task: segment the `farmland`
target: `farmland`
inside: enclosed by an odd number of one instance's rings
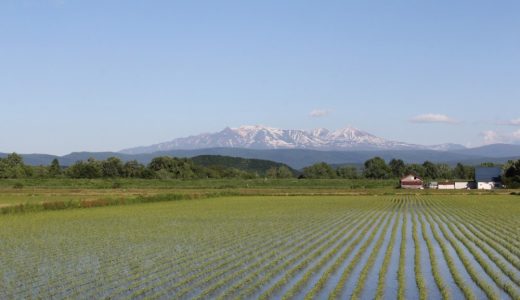
[[[520,299],[520,197],[511,195],[446,195],[402,194],[386,195],[377,193],[372,195],[292,195],[234,196],[115,206],[0,215],[0,298],[71,298],[224,299],[236,298],[287,299],[343,298],[362,299],[462,299]],[[13,193],[21,198],[29,192],[24,189]],[[100,190],[93,190],[93,197],[99,197]],[[127,191],[129,197],[141,193]],[[161,193],[158,186],[151,194]],[[46,195],[42,189],[38,195]]]

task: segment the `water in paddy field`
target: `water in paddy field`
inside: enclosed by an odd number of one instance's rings
[[[342,297],[349,298],[352,296],[361,272],[363,268],[366,264],[368,259],[371,254],[376,243],[381,234],[383,234],[384,225],[386,222],[387,218],[392,218],[392,216],[386,216],[384,221],[377,229],[376,234],[354,269],[348,279],[343,289]],[[368,281],[365,281],[365,287],[366,285]],[[376,282],[377,285],[377,279]]]
[[[376,294],[379,281],[379,271],[383,264],[385,256],[386,251],[389,245],[391,237],[391,231],[395,223],[399,221],[395,212],[391,223],[389,226],[388,232],[386,234],[380,250],[378,254],[374,264],[368,275],[366,283],[362,293],[360,297],[362,299],[374,299]]]
[[[439,290],[435,282],[433,275],[430,258],[427,245],[424,239],[420,224],[420,219],[418,214],[414,214],[413,218],[415,218],[417,222],[417,226],[418,238],[420,242],[419,246],[421,255],[421,272],[423,276],[426,283],[427,292],[430,299],[441,299],[441,295]]]
[[[386,257],[389,266],[381,283],[384,299],[396,299],[399,289],[404,288],[405,299],[419,299],[415,268],[415,251],[419,250],[421,272],[429,299],[442,299],[441,291],[435,282],[430,254],[435,255],[437,268],[453,299],[465,299],[447,263],[449,258],[453,260],[455,271],[479,300],[488,298],[478,281],[491,287],[499,299],[513,299],[516,290],[520,291],[517,249],[518,239],[510,225],[520,224],[520,219],[490,219],[480,211],[432,196],[426,200],[396,196],[392,197],[376,197],[372,204],[368,198],[349,204],[345,198],[331,198],[324,202],[309,198],[306,217],[302,219],[303,209],[290,216],[281,206],[287,198],[278,198],[264,212],[265,199],[255,203],[253,198],[246,201],[257,204],[240,211],[240,221],[218,218],[218,224],[209,216],[202,219],[200,215],[208,211],[204,203],[213,204],[212,210],[218,209],[218,200],[161,204],[145,214],[146,209],[118,211],[114,208],[79,211],[91,226],[100,226],[77,235],[84,225],[55,222],[44,213],[36,214],[44,221],[29,225],[25,218],[15,225],[34,236],[44,236],[36,242],[18,234],[6,241],[19,244],[7,247],[3,236],[10,226],[3,226],[0,237],[0,299],[37,298],[62,298],[213,299],[256,299],[265,292],[268,299],[303,299],[312,292],[315,299],[328,299],[333,292],[338,292],[338,299],[348,299],[355,293],[362,299],[373,299],[376,295],[382,268]],[[120,218],[125,226],[119,230],[132,230],[144,236],[138,245],[119,238],[120,232],[104,231],[106,241],[98,242],[100,229],[110,227],[112,218]],[[78,246],[69,243],[59,249],[50,237],[64,235],[76,239]],[[173,219],[187,220],[184,228],[166,229]],[[400,262],[404,262],[404,286],[399,287],[398,277]],[[52,212],[53,218],[60,217],[69,222],[69,211]],[[500,283],[511,285],[515,291],[505,291]],[[401,245],[406,245],[402,261],[400,250]],[[6,221],[0,217],[0,224],[14,226]],[[224,210],[234,209],[232,200]],[[414,220],[416,224],[417,244],[414,238]],[[466,268],[462,257],[472,266]],[[19,215],[8,219],[14,223]],[[300,208],[291,204],[291,211]],[[425,240],[431,242],[431,252]],[[96,213],[108,214],[101,218]],[[348,274],[342,283],[342,274]],[[396,234],[392,239],[393,226]],[[225,231],[218,227],[227,226]],[[403,228],[406,233],[403,241]]]
[[[439,227],[440,224],[434,223],[434,229],[438,232],[443,244],[447,246],[450,257],[453,259],[455,266],[457,270],[462,277],[464,281],[473,291],[478,298],[479,299],[485,299],[487,298],[484,292],[477,285],[473,280],[464,266],[456,251],[452,246],[449,241],[448,241]]]
[[[426,217],[422,215],[422,221],[426,223],[426,231],[429,239],[432,243],[435,253],[440,274],[446,283],[454,299],[464,299],[464,295],[460,289],[455,282],[451,274],[447,263],[445,259],[444,255],[440,246],[433,236],[432,229],[426,221]],[[430,285],[435,285],[435,280],[428,284]]]
[[[341,264],[340,266],[329,279],[326,284],[322,290],[318,295],[317,298],[322,298],[320,299],[326,298],[332,293],[339,281],[342,275],[343,270],[347,268],[347,267],[352,261],[354,257],[361,247],[366,241],[371,232],[376,229],[376,224],[372,224],[370,229],[357,244],[352,249],[346,258]],[[362,230],[359,230],[352,240],[355,240],[360,235]]]
[[[485,281],[488,286],[494,287],[495,284],[493,280],[486,272],[478,262],[473,255],[467,248],[464,244],[459,241],[457,242],[463,251],[464,255],[470,262],[472,266],[476,271],[477,274]],[[509,295],[502,290],[495,287],[493,289],[496,294],[500,295],[500,299],[510,299]],[[448,234],[452,237],[455,237],[454,233],[448,230]],[[480,293],[485,293],[479,288],[480,291],[475,291],[480,297]],[[447,227],[444,223],[439,221],[441,226]]]
[[[415,247],[412,234],[412,229],[413,225],[412,220],[412,213],[407,212],[404,217],[407,218],[406,239],[405,269],[406,286],[405,291],[405,295],[406,299],[419,299],[419,293],[418,288],[416,283],[415,272]]]
[[[398,277],[397,277],[399,265],[399,258],[400,254],[399,252],[400,242],[402,238],[402,233],[400,228],[402,227],[403,223],[403,218],[399,218],[398,221],[399,222],[398,227],[396,234],[394,246],[392,251],[391,258],[387,273],[386,280],[384,295],[384,299],[395,299],[397,294],[398,288]]]

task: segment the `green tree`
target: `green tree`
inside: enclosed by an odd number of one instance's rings
[[[104,177],[116,178],[121,176],[123,172],[123,166],[122,162],[119,158],[115,157],[110,157],[100,162],[101,165],[102,175]]]
[[[5,158],[0,160],[0,178],[24,178],[30,176],[32,173],[32,169],[24,164],[22,156],[21,156],[16,153],[12,153]]]
[[[364,164],[364,176],[367,178],[376,179],[380,179],[389,178],[391,173],[391,170],[383,159],[379,157],[374,157],[374,158],[367,160]]]
[[[124,177],[131,178],[135,178],[144,177],[144,171],[145,167],[137,161],[135,160],[131,160],[133,161],[128,161],[122,166],[121,175]]]
[[[457,163],[457,164],[453,170],[453,174],[455,178],[462,179],[470,180],[474,179],[475,169],[475,168],[471,166],[467,166],[460,163]]]
[[[304,168],[303,171],[303,175],[305,178],[314,179],[329,179],[336,178],[336,172],[331,166],[324,162],[321,162]]]
[[[152,159],[148,166],[148,168],[155,171],[164,170],[168,170],[168,171],[172,169],[174,162],[173,163],[173,158],[166,156],[159,156],[161,157],[156,157]]]
[[[86,178],[90,179],[99,178],[103,176],[102,170],[101,163],[93,158],[90,158],[86,161],[78,161],[67,169],[67,176],[74,178]]]
[[[429,161],[425,161],[423,164],[425,175],[425,177],[432,179],[434,179],[439,178],[439,174],[437,165]]]
[[[436,165],[437,171],[437,178],[448,179],[453,179],[453,171],[448,164],[438,164]]]
[[[418,164],[407,164],[405,168],[405,174],[414,174],[414,175],[422,178],[425,177],[425,169],[422,165]]]
[[[291,178],[293,177],[293,173],[291,171],[287,166],[283,166],[275,167],[273,166],[266,171],[266,177],[271,178],[283,179],[284,178]]]
[[[62,172],[61,167],[59,163],[58,159],[55,158],[51,163],[50,167],[49,165],[49,169],[48,173],[50,177],[54,177],[59,176]]]
[[[344,166],[342,167],[338,167],[336,170],[337,175],[339,178],[350,179],[354,179],[358,178],[358,171],[356,167],[352,166]]]
[[[405,172],[406,166],[403,160],[394,158],[389,162],[389,166],[391,170],[392,175],[399,178],[403,177]]]
[[[520,188],[520,158],[519,160],[513,161],[508,161],[508,162],[504,167],[503,181],[505,185],[509,188]]]
[[[175,158],[165,156],[153,158],[148,167],[159,174],[161,178],[167,177],[170,178],[184,179],[195,178],[197,177],[196,168],[192,161],[186,158]],[[171,173],[168,175],[164,172]]]

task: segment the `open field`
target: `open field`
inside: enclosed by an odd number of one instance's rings
[[[160,197],[159,202],[169,199],[210,197],[230,195],[238,196],[259,195],[265,196],[288,195],[397,195],[416,193],[422,195],[430,194],[435,195],[467,194],[471,195],[486,194],[510,194],[512,190],[496,190],[492,191],[470,190],[433,190],[413,191],[396,189],[396,180],[336,179],[314,180],[280,179],[255,179],[249,180],[237,179],[191,180],[98,179],[1,179],[0,184],[0,215],[14,211],[20,211],[20,207],[12,210],[12,206],[25,206],[21,211],[33,211],[44,210],[43,206],[52,209],[60,209],[59,205],[48,205],[54,203],[61,204],[66,208],[82,207],[82,203],[103,203],[111,205],[128,204],[143,202],[158,202],[147,198]]]
[[[180,298],[270,298],[281,299],[322,298],[384,299],[469,298],[520,299],[520,197],[507,195],[372,195],[368,196],[254,196],[205,199],[6,215],[0,217],[0,298],[61,298],[68,297],[91,298],[144,298],[157,299]]]

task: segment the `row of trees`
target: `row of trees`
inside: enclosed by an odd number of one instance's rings
[[[273,178],[292,178],[296,175],[286,166],[280,166],[272,167],[262,174],[255,172],[220,166],[205,167],[195,164],[191,159],[162,156],[154,158],[148,165],[144,165],[134,160],[125,162],[114,156],[104,160],[89,159],[85,161],[79,161],[67,168],[62,168],[56,158],[49,166],[29,166],[24,164],[23,159],[20,155],[13,153],[4,158],[0,158],[0,178],[26,178],[30,177],[45,178],[59,177],[80,178],[106,178],[185,179],[208,178],[240,178],[249,179],[262,177]],[[398,178],[411,173],[426,179],[457,179],[474,180],[475,167],[458,163],[455,167],[444,164],[436,164],[426,160],[423,164],[406,164],[402,159],[393,159],[387,164],[385,160],[379,157],[375,157],[366,161],[362,171],[353,166],[334,167],[324,162],[314,164],[303,169],[300,178],[319,179],[332,179],[336,178],[353,179],[361,178],[374,179],[387,179]],[[506,185],[512,187],[520,187],[520,160],[507,162],[503,167],[503,180]]]
[[[68,167],[61,167],[58,160],[55,158],[49,166],[33,166],[25,165],[21,156],[13,152],[5,158],[0,158],[0,178],[52,178],[56,177],[96,179],[97,178],[124,178],[165,179],[186,179],[209,178],[239,178],[248,179],[266,176],[272,178],[288,178],[293,177],[292,171],[285,166],[273,167],[263,174],[258,174],[258,172],[249,172],[233,168],[220,166],[206,167],[195,164],[192,160],[185,158],[179,158],[163,156],[154,158],[147,166],[134,160],[125,162],[116,157],[111,157],[104,160],[98,160],[91,158],[84,161],[79,161]]]
[[[474,179],[475,167],[458,164],[453,168],[446,164],[436,164],[426,160],[423,164],[405,164],[403,160],[399,159],[393,159],[387,164],[385,160],[379,157],[375,157],[365,162],[363,170],[359,171],[356,167],[350,166],[346,166],[335,168],[325,163],[318,163],[308,167],[304,168],[302,176],[306,178],[343,178],[354,179],[358,178],[379,179],[385,179],[400,178],[407,174],[414,174],[421,177],[429,179],[465,179],[469,180]]]

